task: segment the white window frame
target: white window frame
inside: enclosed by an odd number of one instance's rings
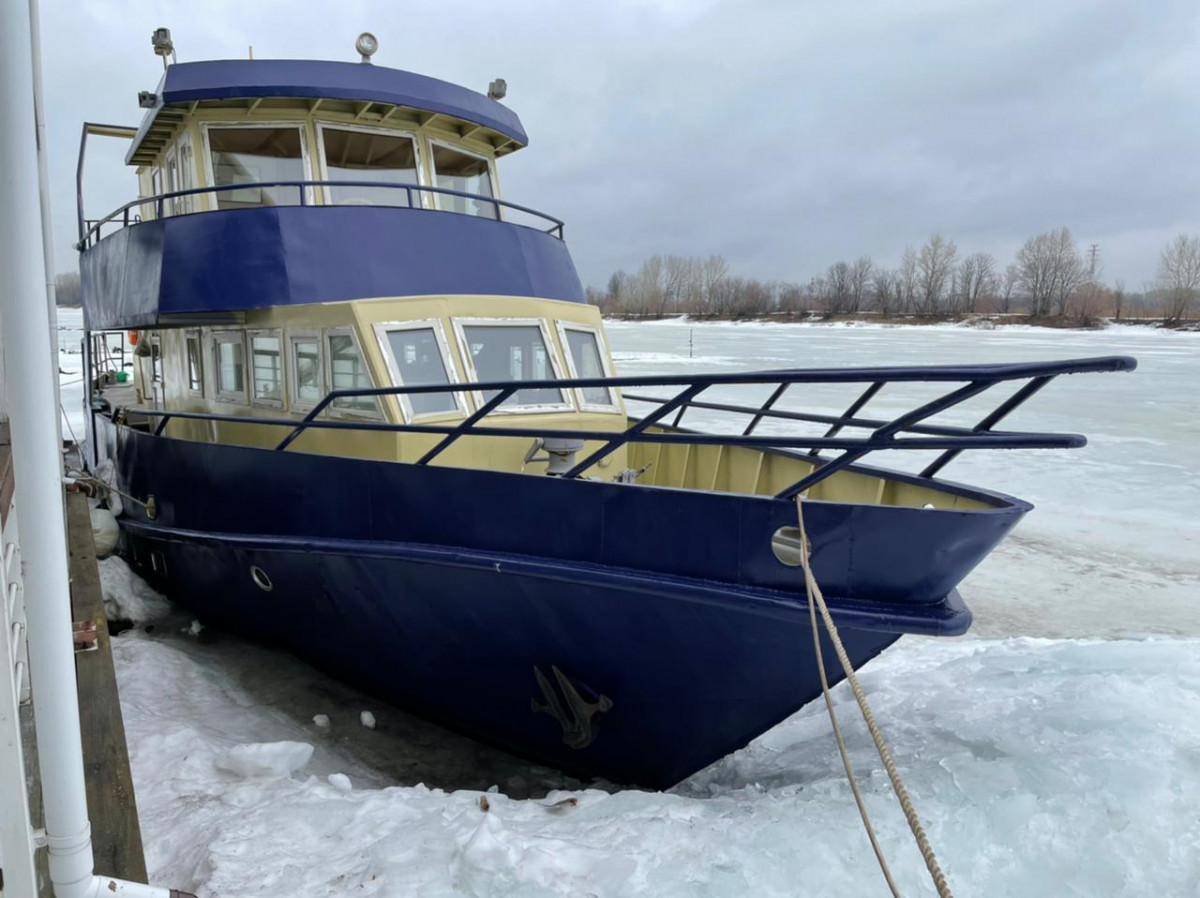
[[[368,373],[368,377],[372,382],[370,366],[354,328],[349,326],[337,326],[323,329],[321,336],[322,343],[323,367],[325,374],[325,391],[326,395],[334,389],[332,382],[333,374],[332,355],[329,349],[329,338],[335,336],[349,336],[358,352]],[[374,410],[369,411],[359,409],[336,407],[332,401],[322,412],[331,417],[356,419],[379,420],[383,418],[379,396],[374,396]]]
[[[567,337],[567,331],[573,331],[590,334],[594,337],[603,372],[605,377],[615,377],[611,367],[609,351],[604,336],[598,328],[569,321],[556,320],[556,326],[560,339],[561,347],[570,378],[580,378]],[[579,408],[586,411],[619,412],[621,408],[615,387],[605,387],[610,401],[604,404],[585,401],[584,388],[577,388],[573,390]]]
[[[326,128],[337,130],[397,137],[405,137],[411,140],[414,146],[416,166],[417,183],[414,188],[427,186],[424,169],[424,157],[419,133],[407,130],[360,126],[330,121],[315,122],[318,164],[321,175],[320,180],[333,180],[329,175],[326,159],[324,133]],[[414,189],[414,198],[418,200],[411,208],[425,208],[426,200],[429,191]],[[324,204],[334,205],[330,186],[321,187]],[[380,187],[389,193],[407,196],[401,187]],[[370,180],[368,177],[360,180]]]
[[[186,393],[191,396],[203,397],[205,393],[205,377],[206,373],[205,356],[205,343],[203,334],[200,329],[186,329],[184,333],[183,348],[183,381]],[[189,344],[193,338],[197,341],[197,360],[199,367],[199,388],[193,387],[191,383]]]
[[[211,130],[230,129],[269,129],[296,128],[301,134],[302,167],[303,173],[302,181],[314,181],[306,122],[302,120],[279,120],[259,122],[200,122],[203,145],[203,158],[206,181],[209,187],[217,187],[213,168],[210,137]],[[218,211],[220,194],[228,191],[218,191],[207,194],[212,200],[212,211]],[[304,186],[305,203],[313,205],[313,188]]]
[[[190,130],[185,130],[176,143],[178,182],[177,190],[190,190],[196,187],[196,173],[194,151]],[[195,210],[197,194],[176,198],[176,214],[190,214]]]
[[[501,199],[495,167],[495,159],[484,154],[469,149],[449,141],[427,138],[430,145],[429,160],[429,172],[431,179],[430,186],[436,189],[440,189],[433,150],[433,146],[441,146],[469,156],[484,160],[488,165],[489,177],[493,195],[492,199],[499,201]],[[433,191],[434,202],[432,208],[441,211],[440,199],[445,195]],[[494,208],[497,214],[496,220],[503,220],[503,206],[498,204]]]
[[[310,412],[327,392],[325,368],[326,346],[319,328],[311,330],[290,330],[286,332],[287,360],[286,380],[290,411],[297,412]],[[317,346],[318,370],[318,387],[319,399],[315,402],[299,399],[299,389],[296,364],[299,356],[295,348],[296,342],[315,342]]]
[[[395,357],[388,337],[389,333],[399,331],[432,329],[450,385],[462,383],[440,319],[413,319],[408,320],[374,323],[373,328],[393,386],[401,387],[405,385],[401,377],[399,361]],[[418,415],[414,412],[410,396],[406,394],[397,394],[405,423],[411,423],[418,420],[459,417],[469,414],[464,392],[452,392],[455,409],[430,412]]]
[[[280,329],[247,329],[245,342],[246,360],[246,385],[251,406],[279,409],[284,409],[287,405],[286,371],[288,359],[286,350],[287,344]],[[279,342],[280,364],[280,380],[281,398],[277,400],[256,397],[253,341],[255,337],[265,337],[276,337]]]
[[[218,401],[243,405],[247,404],[246,390],[249,382],[249,373],[247,369],[247,360],[245,332],[241,330],[214,330],[211,334],[211,356],[213,360],[212,372],[213,398]],[[243,366],[243,386],[241,392],[226,391],[221,389],[220,374],[220,346],[226,343],[237,343],[241,347]]]
[[[465,318],[455,317],[451,319],[468,382],[481,382],[475,366],[465,328],[472,326],[492,326],[523,327],[536,326],[540,329],[554,375],[554,379],[563,379],[562,367],[558,358],[558,352],[545,318]],[[516,394],[488,414],[536,414],[575,411],[575,407],[567,389],[556,386],[563,401],[556,403],[521,405],[508,403],[516,398]],[[480,391],[471,391],[476,407],[480,408],[488,401]],[[531,387],[536,389],[536,381],[530,381]]]

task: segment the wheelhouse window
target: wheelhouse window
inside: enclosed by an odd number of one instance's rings
[[[251,362],[252,403],[276,407],[283,407],[283,375],[282,342],[279,333],[273,333],[254,333],[250,334]]]
[[[327,335],[327,343],[331,390],[370,389],[373,385],[363,357],[352,335],[345,332],[332,332]],[[338,397],[329,404],[335,410],[355,414],[378,415],[377,400],[372,396]]]
[[[217,398],[230,401],[245,401],[245,364],[243,335],[237,331],[213,334]]]
[[[308,409],[315,405],[322,397],[322,374],[321,343],[319,337],[315,334],[308,335],[292,334],[290,338],[291,359],[290,384],[291,408],[295,410]]]
[[[448,351],[440,323],[432,320],[399,324],[376,324],[376,332],[384,351],[393,379],[398,386],[446,385],[455,382],[448,359]],[[408,418],[464,411],[457,394],[447,392],[441,393],[400,394],[400,400]]]
[[[582,326],[560,323],[559,331],[567,356],[567,364],[573,378],[601,378],[609,375],[598,333],[593,329]],[[602,386],[583,387],[576,391],[582,407],[612,409],[616,404],[614,392],[610,388]]]
[[[465,348],[473,379],[480,382],[522,380],[529,381],[557,379],[560,375],[542,323],[536,321],[484,322],[460,322],[460,344]],[[564,392],[557,388],[526,387],[518,390],[502,403],[502,407],[563,407],[568,405]],[[500,390],[487,390],[481,395],[486,402],[499,394]]]
[[[232,185],[248,185],[237,189],[216,191],[217,208],[221,210],[299,204],[299,189],[295,187],[261,187],[252,185],[265,182],[305,180],[305,171],[302,133],[299,126],[280,126],[276,127],[211,127],[206,130],[214,185],[220,187]]]
[[[489,162],[487,158],[434,142],[432,146],[433,165],[437,187],[485,197],[494,197],[494,193]],[[496,208],[492,203],[482,200],[440,193],[435,195],[438,209],[493,219],[497,218]]]
[[[189,331],[185,337],[185,351],[187,385],[189,392],[199,395],[203,395],[203,357],[200,331]]]
[[[352,130],[322,126],[320,132],[327,180],[351,180],[380,182],[388,184],[419,184],[419,164],[416,142],[411,135],[400,133],[383,133],[376,131]],[[328,201],[336,205],[362,205],[407,206],[409,202],[406,191],[394,188],[331,186],[326,188]],[[420,193],[413,196],[413,205],[420,205]]]

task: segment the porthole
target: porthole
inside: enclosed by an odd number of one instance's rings
[[[797,567],[801,565],[801,538],[799,528],[786,526],[779,528],[771,537],[771,547],[774,555],[779,562],[790,567]]]
[[[251,566],[250,571],[251,577],[256,586],[264,592],[269,592],[273,589],[273,585],[267,574],[259,566]]]

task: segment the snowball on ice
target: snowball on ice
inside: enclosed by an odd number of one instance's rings
[[[328,781],[331,786],[343,792],[350,792],[352,788],[351,780],[345,774],[339,773],[333,773],[328,776]]]
[[[330,728],[330,718],[324,714],[315,714],[311,721],[319,728]]]
[[[360,722],[362,726],[371,729],[375,729],[376,723],[376,719],[372,712],[364,710],[360,714]]]

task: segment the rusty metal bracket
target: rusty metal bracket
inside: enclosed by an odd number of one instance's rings
[[[75,653],[94,651],[98,650],[96,622],[92,620],[86,621],[75,621],[72,625]]]

